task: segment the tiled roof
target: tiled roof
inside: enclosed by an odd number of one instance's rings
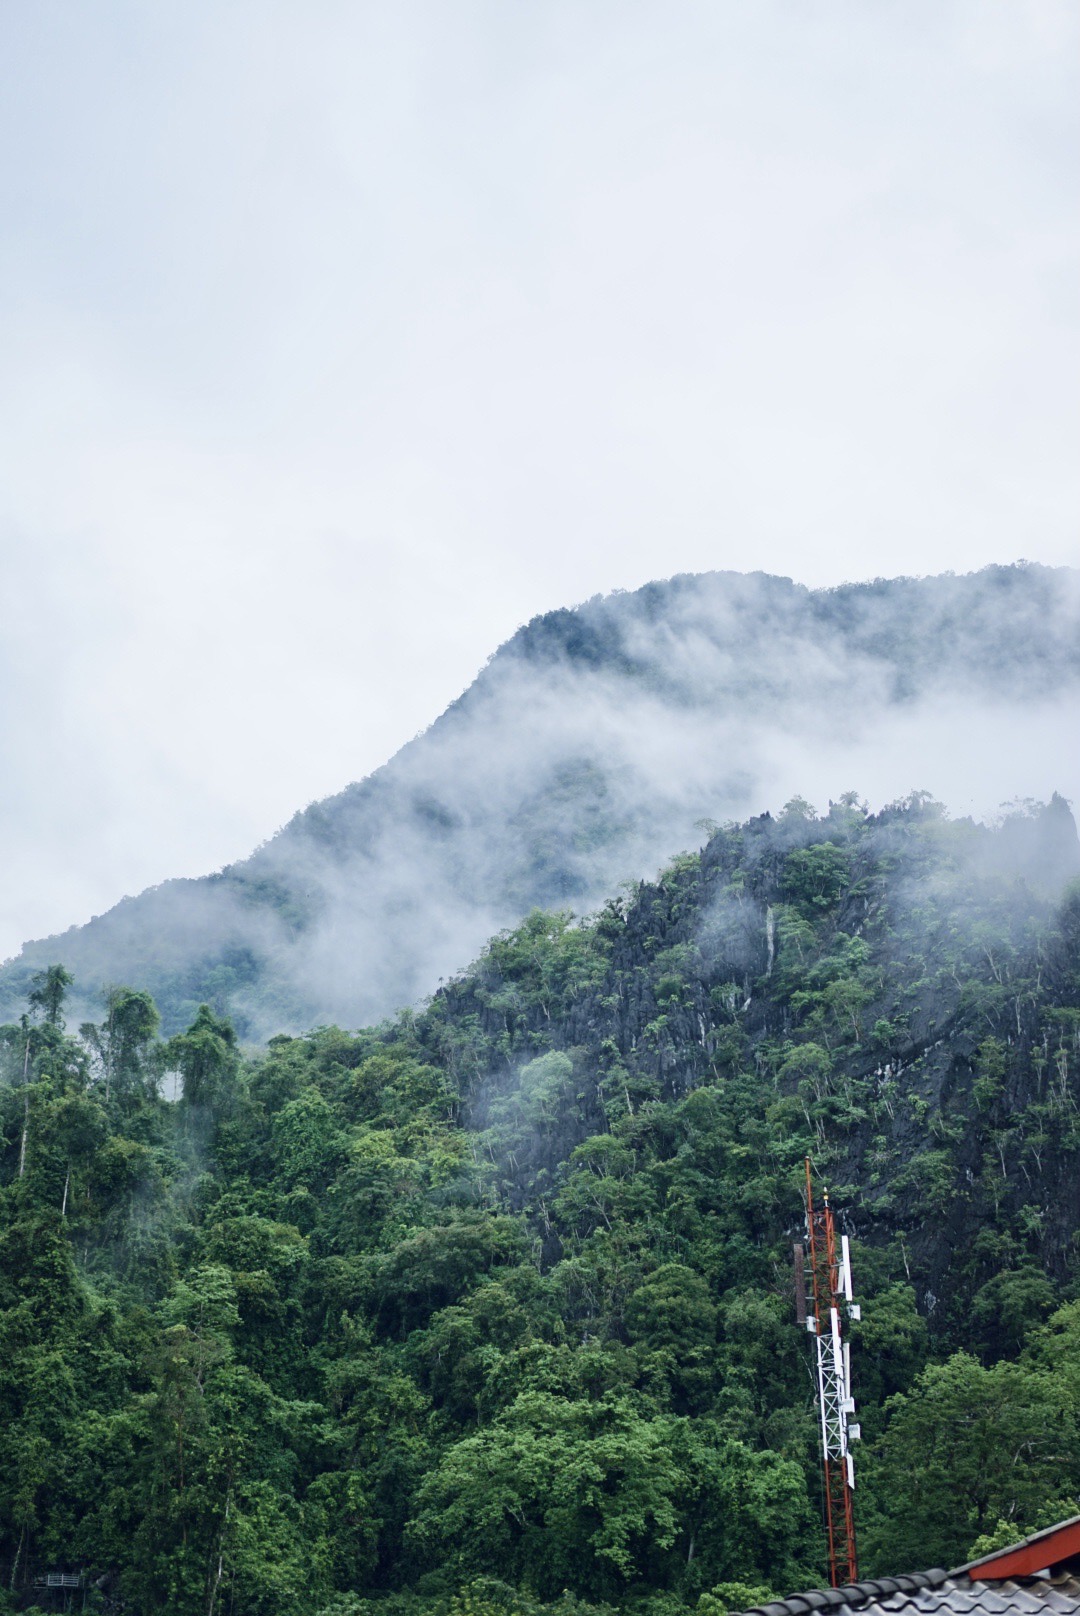
[[[979,1582],[966,1573],[951,1574],[939,1569],[926,1572],[856,1583],[836,1589],[813,1590],[753,1608],[746,1616],[807,1616],[811,1612],[851,1609],[863,1616],[1080,1616],[1080,1576],[1070,1573]]]

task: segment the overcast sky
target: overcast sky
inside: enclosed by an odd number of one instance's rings
[[[1077,127],[1080,99],[1077,7],[1052,0],[485,0],[257,0],[0,0],[0,549],[3,561],[0,954],[170,875],[203,873],[247,852],[305,803],[367,773],[437,715],[516,626],[538,611],[683,570],[766,568],[813,584],[1018,559],[1076,562],[1080,409]]]

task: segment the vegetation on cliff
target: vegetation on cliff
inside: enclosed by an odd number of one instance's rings
[[[1017,810],[996,830],[948,818],[921,796],[871,816],[850,796],[820,818],[798,800],[780,816],[727,827],[587,920],[535,911],[418,1012],[354,1034],[330,1026],[243,1050],[228,1022],[208,1007],[167,1041],[146,992],[111,989],[99,1023],[65,1029],[66,970],[53,965],[33,978],[25,1015],[0,1031],[0,1569],[5,1596],[22,1609],[45,1570],[84,1570],[90,1609],[251,1616],[580,1611],[585,1606],[709,1616],[823,1579],[812,1383],[793,1308],[790,1246],[799,1229],[801,1159],[810,1154],[851,1234],[862,1309],[855,1370],[862,1422],[857,1519],[866,1574],[959,1561],[980,1540],[1074,1512],[1080,1477],[1080,890],[1066,886],[1080,859],[1067,805]]]

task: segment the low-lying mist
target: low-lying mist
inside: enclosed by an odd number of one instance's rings
[[[420,998],[474,957],[487,937],[535,906],[588,910],[625,881],[651,875],[671,854],[704,841],[703,822],[743,818],[801,795],[821,807],[853,787],[876,807],[919,787],[959,814],[990,815],[1015,798],[1080,797],[1080,573],[1020,565],[961,577],[889,580],[817,592],[768,575],[723,573],[682,577],[537,618],[501,648],[467,692],[428,730],[367,779],[307,809],[247,860],[201,880],[170,882],[125,901],[84,927],[29,945],[0,972],[0,1014],[16,1014],[28,973],[53,960],[67,964],[90,1011],[106,982],[149,988],[161,1006],[167,1030],[185,1022],[202,999],[229,1011],[249,1038],[326,1022],[366,1024]]]

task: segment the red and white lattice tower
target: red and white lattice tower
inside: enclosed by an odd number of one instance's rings
[[[842,1235],[838,1244],[827,1191],[823,1192],[821,1206],[814,1204],[810,1159],[806,1158],[806,1249],[795,1247],[797,1308],[799,1319],[814,1338],[818,1402],[823,1458],[824,1499],[831,1586],[837,1587],[858,1579],[853,1501],[855,1479],[850,1443],[860,1438],[860,1428],[852,1419],[856,1407],[851,1393],[850,1344],[844,1339],[847,1323],[861,1314],[853,1299],[848,1237]]]

